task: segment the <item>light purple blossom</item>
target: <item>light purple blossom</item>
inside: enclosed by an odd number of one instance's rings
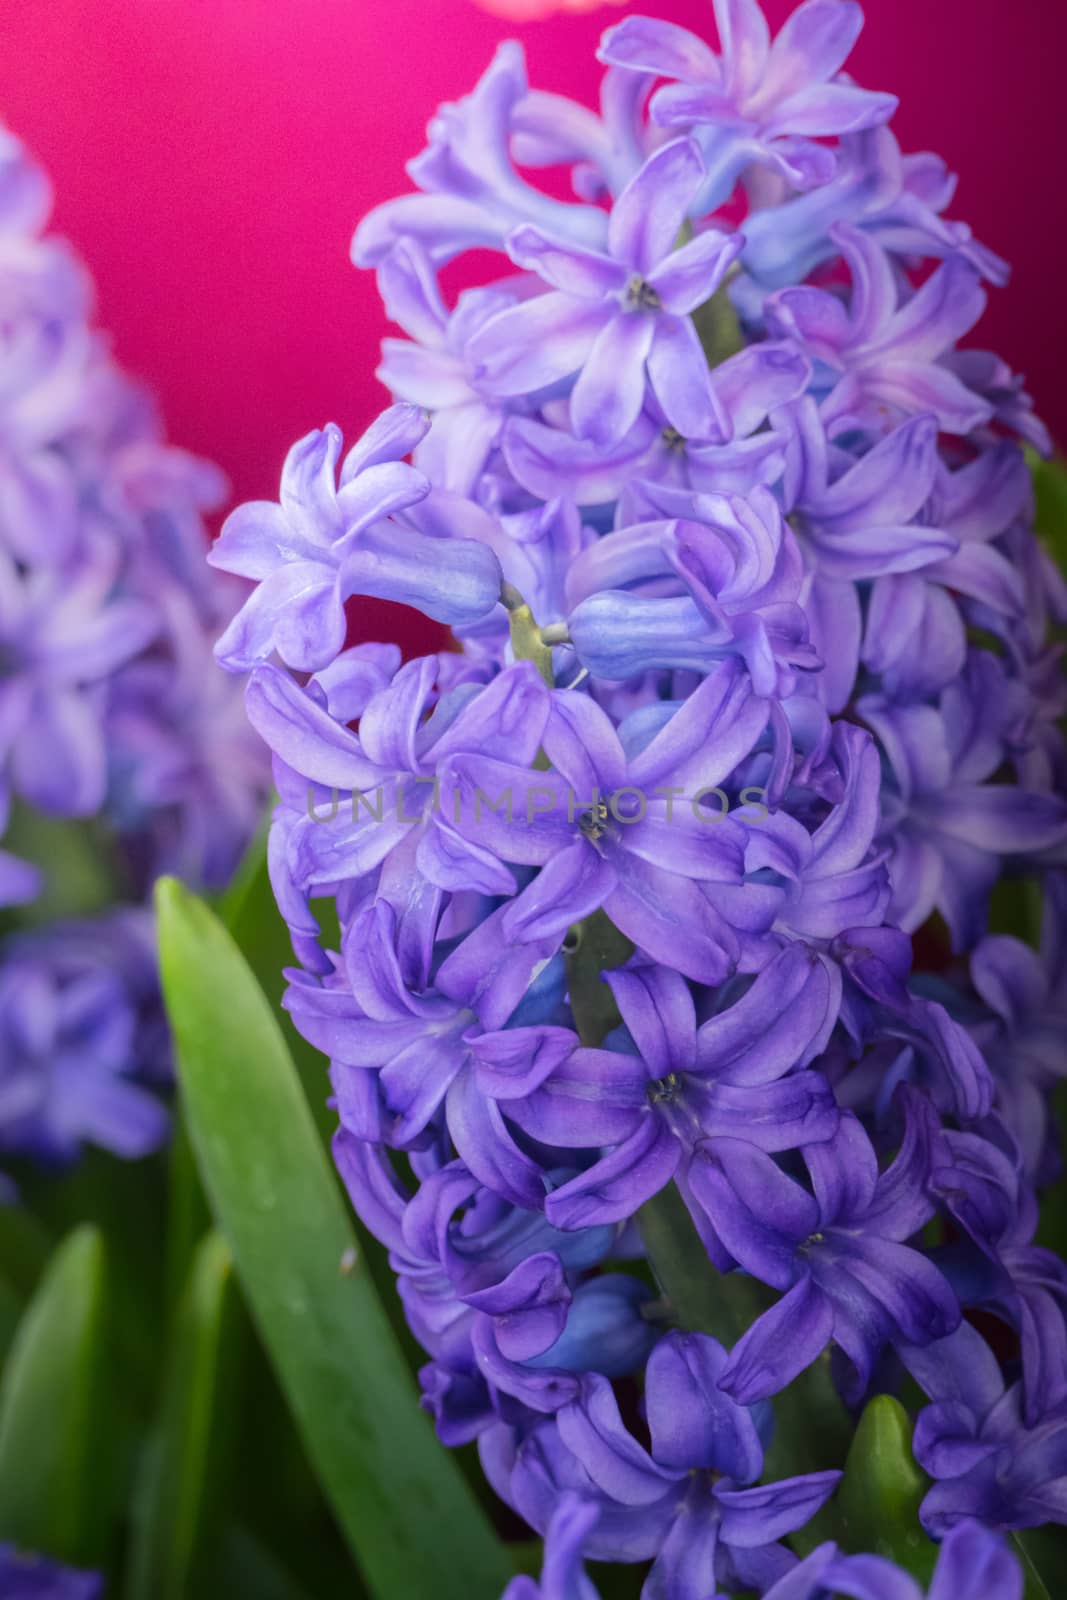
[[[382,205],[357,230],[355,260],[376,268],[389,315],[410,338],[386,340],[380,374],[398,401],[343,467],[336,433],[309,436],[290,457],[280,505],[235,512],[217,558],[260,584],[220,647],[230,667],[253,667],[246,708],[275,758],[271,878],[298,957],[284,1001],[301,1033],[329,1059],[338,1164],[359,1215],[389,1250],[410,1324],[429,1357],[419,1383],[443,1442],[477,1445],[493,1488],[547,1540],[542,1580],[515,1579],[507,1600],[596,1600],[582,1562],[648,1563],[641,1600],[703,1600],[750,1592],[783,1600],[920,1600],[913,1579],[876,1555],[786,1543],[833,1494],[838,1473],[799,1471],[796,1410],[823,1442],[795,1381],[833,1384],[850,1417],[909,1370],[922,1389],[914,1451],[933,1480],[921,1517],[943,1546],[931,1600],[1019,1600],[1019,1565],[987,1529],[1066,1519],[1067,1266],[1037,1238],[1040,1186],[1059,1174],[1048,1094],[1058,1080],[1067,817],[1059,627],[1067,618],[1067,588],[1038,541],[1023,441],[1048,444],[1019,380],[995,355],[961,348],[1008,268],[948,214],[954,181],[936,156],[903,154],[886,122],[896,104],[844,75],[862,15],[852,0],[805,0],[773,41],[755,0],[715,0],[719,50],[674,24],[631,16],[607,32],[598,111],[529,88],[519,47],[504,45],[471,97],[441,109],[410,172],[420,192]],[[459,649],[403,664],[386,646],[344,647],[344,599],[358,592],[411,601],[454,626]],[[1041,952],[991,923],[1012,883],[1030,877],[1045,896]],[[499,280],[452,298],[439,269],[469,247],[497,252]],[[574,199],[537,183],[548,167],[569,168]],[[336,949],[321,937],[316,899],[337,909]],[[770,1440],[787,1466],[764,1475]]]

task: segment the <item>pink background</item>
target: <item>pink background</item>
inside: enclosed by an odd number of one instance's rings
[[[173,440],[215,458],[231,476],[236,497],[273,496],[284,451],[296,436],[331,419],[352,433],[366,423],[386,399],[372,374],[384,325],[372,277],[349,266],[348,245],[355,222],[369,206],[408,187],[402,163],[422,145],[426,121],[438,101],[466,92],[503,36],[523,37],[536,84],[591,99],[598,77],[590,55],[601,28],[622,14],[618,6],[515,27],[463,0],[5,0],[0,15],[0,114],[46,164],[57,186],[56,222],[86,256],[98,283],[101,321],[112,331],[120,359],[160,392]],[[1053,0],[867,0],[867,28],[852,62],[865,86],[896,91],[903,101],[895,126],[905,149],[937,149],[962,176],[954,212],[1015,265],[1014,285],[994,294],[981,337],[1028,374],[1040,408],[1061,440],[1067,440],[1061,308],[1067,253],[1062,221],[1067,6]],[[708,29],[708,0],[651,0],[629,7]],[[361,631],[396,632],[398,619],[378,611],[361,619]],[[775,23],[792,8],[788,0],[767,0]]]

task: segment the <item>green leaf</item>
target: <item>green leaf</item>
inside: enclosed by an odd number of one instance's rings
[[[204,1594],[226,1596],[231,1600],[314,1600],[306,1589],[296,1581],[269,1550],[248,1531],[240,1527],[233,1527],[223,1537]],[[349,1579],[345,1600],[359,1600],[360,1593],[356,1581]]]
[[[271,1006],[297,1070],[323,1144],[328,1148],[337,1119],[326,1103],[330,1092],[327,1059],[301,1036],[281,1004],[286,985],[282,970],[295,962],[288,930],[277,908],[269,878],[265,836],[252,844],[218,911],[240,949]],[[408,1329],[385,1247],[357,1226],[361,1249],[394,1330],[406,1354],[410,1369],[416,1372],[425,1359]],[[171,1254],[176,1266],[189,1246],[189,1220],[176,1209],[172,1216]],[[196,1210],[196,1174],[187,1165],[181,1174],[182,1190],[171,1190],[181,1211]],[[321,902],[319,916],[325,946],[339,948],[340,935],[331,903]]]
[[[24,1301],[36,1288],[54,1246],[53,1236],[40,1220],[21,1204],[2,1204],[0,1208],[0,1278]]]
[[[231,1245],[246,1297],[327,1496],[374,1592],[381,1599],[496,1600],[511,1571],[505,1553],[457,1469],[435,1440],[367,1271],[277,1021],[232,938],[206,906],[171,879],[157,886],[161,970],[192,1138],[214,1212]]]
[[[836,1537],[844,1549],[852,1553],[871,1552],[895,1562],[921,1580],[928,1580],[936,1563],[937,1548],[922,1529],[918,1509],[930,1483],[915,1462],[911,1447],[912,1425],[902,1405],[893,1397],[881,1394],[870,1401],[862,1414],[846,1461],[845,1472],[834,1503]]]
[[[282,971],[294,965],[294,956],[287,926],[277,908],[269,878],[265,838],[260,838],[251,846],[220,907],[219,916],[240,949],[273,1010],[299,1075],[324,1143],[329,1142],[335,1120],[326,1103],[330,1093],[326,1058],[302,1037],[280,1004],[287,985]],[[339,944],[339,934],[332,942]]]
[[[101,1495],[106,1476],[97,1450],[105,1396],[102,1381],[104,1346],[105,1263],[102,1237],[96,1229],[83,1225],[58,1248],[19,1325],[0,1387],[0,1539],[76,1565],[91,1564],[97,1557],[102,1535]]]
[[[1017,1531],[1010,1536],[1016,1554],[1019,1558],[1024,1572],[1024,1600],[1051,1600],[1055,1587],[1060,1587],[1067,1553],[1067,1539],[1061,1526],[1048,1525],[1040,1528]]]
[[[169,1155],[169,1169],[166,1248],[166,1301],[169,1321],[178,1314],[196,1250],[210,1226],[210,1214],[201,1184],[180,1094],[175,1097],[174,1125]]]
[[[742,1273],[721,1274],[713,1266],[677,1187],[671,1183],[640,1208],[637,1222],[656,1278],[667,1301],[669,1315],[687,1330],[710,1334],[729,1348],[772,1301],[771,1293],[758,1281]]]
[[[601,909],[569,928],[564,946],[568,993],[577,1031],[585,1046],[597,1047],[621,1019],[612,991],[602,977],[603,972],[622,966],[634,952],[634,945],[614,925]]]
[[[177,1319],[159,1421],[152,1440],[135,1512],[127,1590],[128,1600],[177,1600],[196,1591],[194,1573],[217,1528],[234,1414],[234,1388],[237,1371],[237,1306],[229,1247],[218,1234],[209,1234],[197,1248]]]
[[[1027,455],[1031,471],[1035,495],[1035,524],[1037,531],[1050,553],[1061,566],[1067,566],[1067,466],[1062,459],[1044,460],[1033,450],[1028,450]]]

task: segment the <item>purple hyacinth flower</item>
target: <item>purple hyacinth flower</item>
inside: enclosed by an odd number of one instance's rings
[[[511,159],[511,136],[518,133],[529,90],[522,47],[511,40],[501,45],[475,90],[460,102],[440,106],[429,127],[430,145],[408,165],[408,172],[423,193],[390,201],[370,212],[358,226],[352,244],[352,259],[358,266],[377,266],[399,239],[415,239],[437,265],[462,251],[479,247],[502,248],[505,235],[517,225],[529,221],[595,250],[604,242],[605,218],[600,208],[557,201],[536,190],[517,173]]]
[[[484,391],[501,396],[528,394],[579,374],[569,401],[574,435],[606,448],[618,443],[637,422],[649,387],[670,424],[686,437],[701,439],[723,436],[707,365],[690,313],[710,298],[742,248],[742,238],[710,229],[675,249],[704,169],[695,143],[677,139],[653,154],[615,202],[608,223],[607,252],[580,248],[531,224],[514,229],[505,241],[511,260],[541,277],[551,290],[492,317],[472,338],[467,348],[476,379]]]
[[[784,289],[771,296],[766,305],[769,330],[778,338],[792,338],[825,372],[822,414],[828,433],[837,437],[856,427],[880,434],[886,417],[903,419],[917,413],[932,413],[945,433],[966,434],[992,420],[993,408],[942,360],[979,318],[987,300],[977,271],[961,257],[953,256],[940,266],[921,288],[902,298],[901,281],[886,250],[869,235],[841,223],[833,228],[833,238],[852,273],[852,294],[848,307],[835,293],[811,286]]]
[[[150,920],[140,911],[119,911],[108,918],[84,924],[59,925],[7,941],[0,966],[0,1148],[6,1156],[27,1156],[44,1164],[63,1165],[74,1159],[84,1143],[95,1144],[129,1160],[141,1157],[161,1145],[168,1131],[168,1114],[148,1083],[163,1076],[167,1054],[155,969]]]
[[[963,1521],[945,1537],[925,1600],[1023,1600],[1024,1575],[1018,1559],[1002,1540],[975,1521]],[[860,1596],[864,1600],[923,1600],[923,1593],[916,1581],[887,1560],[875,1555],[842,1555],[832,1543],[821,1546],[766,1593],[765,1600],[825,1600],[834,1595]]]
[[[1008,677],[1000,660],[987,652],[971,651],[964,673],[945,688],[936,704],[891,704],[881,695],[864,696],[856,703],[860,715],[874,730],[887,758],[894,782],[882,796],[883,829],[892,846],[893,920],[910,933],[936,908],[946,917],[956,950],[970,949],[983,934],[988,896],[1007,860],[1037,856],[1062,846],[1067,834],[1067,806],[1061,796],[993,780],[1006,757],[1027,740],[1019,685]]]
[[[1040,1526],[1052,1516],[1058,1521],[1067,1491],[1067,1410],[1062,1403],[1029,1428],[1025,1421],[1021,1383],[1006,1386],[996,1358],[975,1328],[965,1322],[949,1337],[921,1348],[903,1347],[901,1352],[907,1367],[933,1402],[917,1418],[913,1446],[918,1462],[935,1481],[920,1506],[922,1521],[933,1537],[943,1537],[959,1524],[975,1516],[989,1527],[1008,1529]]]
[[[276,774],[294,803],[287,839],[294,881],[304,892],[373,872],[406,843],[414,850],[413,866],[441,890],[476,887],[488,895],[514,892],[515,878],[504,862],[523,859],[495,851],[482,826],[482,804],[475,798],[472,823],[468,829],[445,795],[449,765],[465,758],[491,764],[511,760],[517,774],[516,803],[522,812],[538,776],[531,769],[549,713],[550,694],[531,662],[516,662],[487,685],[460,684],[448,695],[437,694],[449,657],[412,660],[363,705],[358,736],[336,721],[318,699],[272,665],[259,668],[250,681],[245,701],[251,721],[291,775]]]
[[[695,494],[687,490],[649,484],[625,492],[619,512],[626,524],[587,547],[568,573],[569,633],[580,662],[597,678],[619,682],[657,668],[705,670],[724,657],[739,655],[747,665],[755,691],[760,695],[788,694],[799,670],[813,670],[820,664],[806,638],[806,621],[799,602],[804,575],[799,550],[770,490],[755,485],[746,497]]]
[[[427,433],[426,413],[411,405],[397,405],[384,412],[346,456],[336,481],[342,434],[335,426],[311,433],[291,449],[283,468],[280,503],[251,502],[232,512],[208,557],[214,566],[257,581],[257,586],[219,640],[215,655],[229,670],[245,672],[277,652],[292,669],[309,672],[328,665],[339,653],[345,638],[344,600],[357,592],[417,605],[436,619],[450,624],[477,621],[493,608],[499,596],[500,574],[496,559],[485,546],[462,538],[447,540],[409,525],[401,530],[391,518],[414,507],[430,493],[430,481],[402,460]]]
[[[102,1600],[104,1591],[103,1578],[100,1574],[64,1566],[46,1557],[23,1553],[10,1544],[0,1545],[0,1591],[7,1600]]]
[[[71,567],[35,565],[27,569],[0,546],[0,760],[9,770],[14,791],[36,808],[55,816],[85,816],[101,808],[107,789],[107,747],[101,684],[121,665],[144,649],[160,629],[156,608],[141,599],[111,597],[121,571],[117,551],[98,550],[91,559]]]
[[[703,1600],[719,1586],[764,1589],[796,1563],[780,1540],[806,1522],[832,1493],[841,1475],[833,1470],[756,1486],[764,1457],[754,1412],[729,1400],[719,1385],[727,1354],[715,1339],[699,1334],[669,1333],[648,1358],[646,1400],[651,1450],[642,1447],[624,1425],[610,1383],[594,1375],[583,1380],[579,1396],[525,1436],[509,1462],[502,1454],[503,1439],[490,1433],[483,1440],[483,1463],[498,1489],[536,1528],[546,1528],[561,1494],[574,1491],[598,1503],[601,1514],[585,1540],[588,1557],[631,1561],[656,1558],[641,1593],[645,1600]]]
[[[751,165],[769,166],[793,187],[803,189],[826,182],[834,172],[833,154],[814,142],[817,138],[846,134],[885,123],[897,107],[896,97],[863,90],[838,75],[863,25],[862,8],[850,0],[808,0],[793,13],[773,43],[757,0],[714,0],[722,54],[717,56],[703,40],[676,24],[635,15],[606,32],[598,54],[603,61],[676,82],[656,92],[651,115],[659,125],[698,133],[709,171],[701,199],[702,209],[711,211],[728,199],[738,177]]]
[[[523,488],[545,500],[565,492],[580,505],[606,504],[620,499],[626,486],[643,479],[706,493],[746,495],[758,485],[774,485],[784,472],[788,431],[767,425],[769,415],[799,398],[810,380],[810,363],[791,346],[769,342],[740,351],[710,372],[715,414],[726,434],[722,442],[685,438],[672,427],[652,396],[635,425],[617,445],[607,451],[593,441],[575,438],[567,425],[550,426],[534,417],[515,416],[505,423],[500,443],[509,470]]]
[[[403,972],[403,926],[389,903],[379,899],[354,920],[345,941],[343,979],[331,985],[293,984],[284,1001],[302,1035],[331,1057],[331,1075],[342,1123],[359,1135],[406,1149],[425,1143],[424,1132],[441,1109],[454,1146],[474,1178],[512,1204],[539,1209],[544,1199],[544,1178],[539,1164],[518,1145],[505,1119],[507,1106],[499,1103],[477,1070],[472,1047],[482,1030],[504,1027],[555,949],[554,939],[510,944],[501,941],[501,913],[479,925],[442,963],[430,985],[422,972],[410,977]],[[561,1049],[555,1028],[534,1028],[534,1053],[550,1057]]]
[[[452,755],[439,767],[441,806],[468,843],[504,862],[540,867],[538,875],[504,910],[502,928],[509,939],[561,938],[568,927],[600,907],[642,951],[698,981],[719,983],[736,967],[741,944],[728,918],[734,909],[730,889],[741,886],[746,826],[723,814],[720,795],[712,812],[696,802],[723,782],[754,745],[766,724],[767,704],[754,695],[739,662],[729,660],[708,677],[633,761],[628,761],[611,720],[584,694],[556,690],[542,740],[553,769],[535,772],[511,760],[465,752]],[[726,915],[714,904],[721,884]]]
[[[829,181],[782,204],[771,194],[763,195],[759,207],[746,217],[744,267],[763,288],[773,289],[803,282],[817,266],[839,253],[832,237],[833,225],[844,222],[867,231],[895,255],[907,258],[962,256],[987,280],[1002,287],[1010,277],[1009,265],[976,240],[966,223],[946,220],[942,214],[953,199],[957,181],[938,156],[928,153],[904,157],[888,125],[844,135],[837,153],[837,171]]]
[[[832,446],[814,401],[806,398],[797,409],[784,491],[787,509],[796,517],[802,544],[818,571],[833,579],[869,579],[885,574],[915,571],[956,554],[960,542],[950,533],[919,518],[933,491],[937,466],[937,418],[930,413],[907,420],[858,460]]]
[[[724,1246],[746,1271],[783,1291],[782,1299],[754,1322],[734,1347],[722,1381],[728,1393],[746,1404],[776,1393],[815,1360],[832,1339],[855,1369],[850,1388],[857,1397],[863,1395],[875,1361],[888,1341],[900,1339],[920,1344],[944,1337],[960,1323],[960,1306],[944,1277],[926,1257],[907,1244],[934,1211],[922,1185],[930,1164],[931,1108],[921,1097],[910,1097],[904,1142],[893,1164],[880,1175],[874,1149],[855,1116],[845,1113],[832,1140],[803,1150],[813,1192],[786,1176],[769,1155],[748,1144],[719,1141],[696,1154],[688,1172],[690,1188],[714,1220]]]
[[[563,1494],[546,1530],[542,1570],[539,1582],[525,1574],[511,1580],[500,1600],[598,1600],[597,1591],[584,1572],[582,1561],[583,1545],[599,1514],[596,1503],[569,1492]]]
[[[397,399],[417,405],[434,414],[434,427],[416,446],[415,463],[437,486],[465,496],[472,493],[504,423],[508,408],[479,390],[466,349],[472,337],[489,318],[514,303],[514,296],[497,289],[469,290],[461,298],[451,314],[444,305],[432,265],[415,239],[400,239],[380,264],[377,279],[387,315],[408,333],[412,342],[386,338],[382,345],[382,361],[376,374]]]
[[[433,1359],[422,1375],[425,1407],[434,1414],[439,1434],[447,1444],[469,1441],[494,1423],[493,1400],[514,1396],[546,1415],[578,1396],[582,1372],[601,1369],[621,1376],[643,1361],[656,1335],[639,1312],[650,1291],[622,1273],[588,1277],[615,1248],[618,1230],[608,1227],[564,1234],[550,1225],[541,1213],[512,1206],[481,1185],[460,1161],[437,1166],[423,1158],[422,1182],[409,1196],[382,1152],[343,1127],[335,1137],[334,1156],[360,1218],[388,1248],[410,1326]]]
[[[527,1043],[510,1031],[486,1035],[473,1044],[482,1086],[488,1093],[509,1091],[506,1114],[532,1138],[552,1147],[604,1150],[598,1160],[547,1196],[545,1213],[558,1227],[579,1228],[626,1218],[667,1184],[697,1144],[713,1146],[718,1137],[747,1139],[766,1151],[781,1152],[832,1136],[839,1116],[829,1084],[807,1065],[824,1047],[836,1019],[839,981],[835,968],[796,946],[772,960],[741,999],[697,1029],[692,995],[680,974],[639,961],[606,975],[629,1035],[625,1051],[582,1048],[572,1035],[570,1051],[535,1061]],[[772,1000],[780,1009],[778,1023],[767,1026],[767,1009]]]

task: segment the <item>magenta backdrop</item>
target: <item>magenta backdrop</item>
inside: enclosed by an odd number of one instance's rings
[[[407,187],[402,162],[419,148],[431,109],[469,88],[501,37],[523,37],[536,83],[588,99],[595,86],[591,51],[602,27],[622,14],[618,7],[516,27],[479,10],[471,0],[4,0],[0,23],[0,114],[46,164],[57,186],[56,222],[86,256],[98,282],[101,321],[112,330],[119,358],[159,391],[174,440],[213,457],[229,472],[237,498],[274,495],[285,447],[299,434],[332,418],[350,432],[364,425],[385,400],[373,374],[383,323],[372,276],[351,269],[347,250],[354,223],[369,206]],[[1061,219],[1067,5],[1053,0],[867,0],[868,26],[853,59],[855,74],[869,87],[893,90],[903,102],[895,125],[905,149],[937,149],[962,176],[954,211],[1016,266],[1012,287],[993,294],[982,337],[1028,374],[1040,408],[1059,438],[1067,440],[1061,309],[1067,250]],[[711,13],[707,0],[653,0],[629,7],[706,29]],[[775,23],[792,8],[789,0],[767,0]],[[363,615],[361,631],[386,625],[380,612]]]

